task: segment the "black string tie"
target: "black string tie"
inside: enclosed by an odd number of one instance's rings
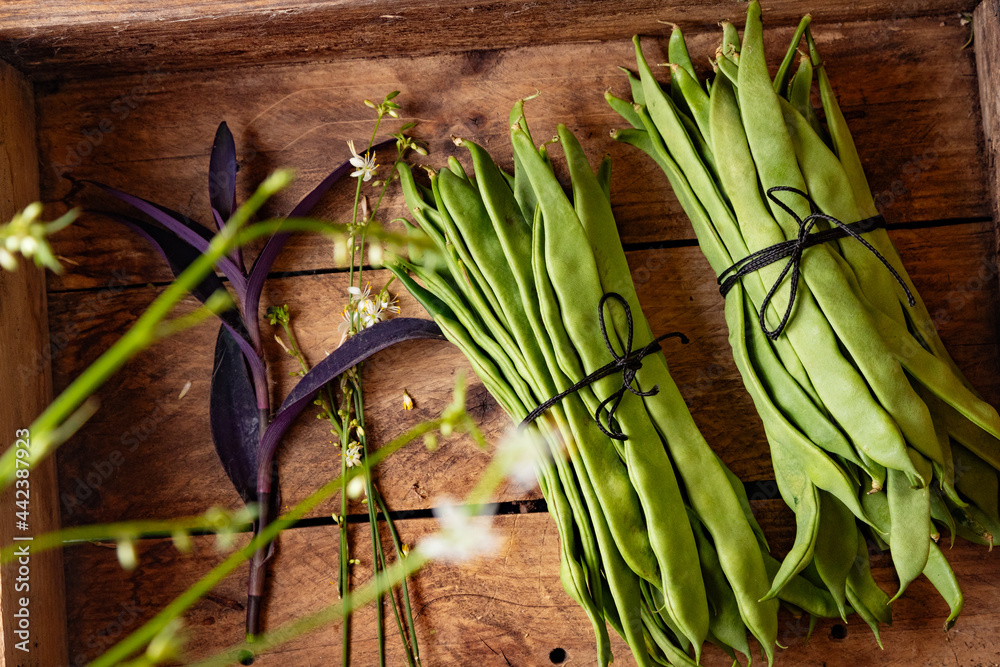
[[[631,311],[625,299],[617,293],[609,292],[603,295],[599,303],[598,321],[604,341],[612,357],[613,361],[591,373],[564,391],[546,401],[533,410],[521,423],[522,428],[531,423],[547,410],[567,396],[605,377],[621,371],[623,380],[622,385],[616,392],[601,402],[594,414],[594,419],[601,431],[610,438],[621,441],[628,439],[620,429],[614,425],[613,416],[624,396],[626,390],[640,397],[652,396],[659,392],[658,384],[645,393],[631,386],[642,365],[641,360],[648,355],[661,350],[660,342],[671,337],[678,337],[684,345],[689,342],[686,336],[679,332],[668,333],[657,338],[641,349],[633,351],[633,323]],[[604,310],[604,306],[609,298],[617,301],[624,310],[627,322],[626,351],[625,355],[619,355],[612,345],[607,332]],[[601,414],[607,409],[608,427],[601,422]]]
[[[851,224],[846,224],[832,216],[821,213],[812,198],[806,193],[793,187],[777,186],[768,189],[766,194],[770,200],[795,219],[799,228],[797,238],[779,243],[752,253],[722,272],[719,277],[720,292],[724,298],[736,283],[744,276],[785,258],[789,258],[784,268],[764,298],[759,315],[761,329],[769,339],[774,340],[778,338],[790,318],[796,295],[803,251],[811,246],[850,236],[872,253],[889,271],[905,292],[910,307],[915,306],[915,300],[903,279],[891,265],[861,234],[885,227],[885,220],[880,214]],[[764,316],[774,295],[789,272],[791,272],[790,294],[786,310],[776,329],[768,330]],[[776,196],[774,192],[788,192],[799,195],[809,202],[811,213],[802,220],[794,211]],[[834,225],[831,229],[810,233],[819,220],[824,220]]]

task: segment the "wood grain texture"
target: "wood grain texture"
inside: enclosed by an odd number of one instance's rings
[[[44,276],[33,264],[22,260],[16,273],[0,269],[0,443],[4,449],[15,446],[16,432],[27,427],[52,399],[51,370],[47,363],[37,366],[25,363],[43,344],[48,329]],[[39,667],[63,664],[66,659],[66,642],[62,555],[57,552],[30,555],[30,542],[24,540],[29,552],[22,560],[0,567],[0,664]],[[31,85],[11,67],[0,62],[0,220],[9,220],[17,211],[38,198],[37,157]],[[27,537],[59,528],[58,486],[55,457],[28,467],[27,484],[18,489],[13,486],[0,493],[0,543],[9,544],[15,536]],[[16,512],[26,510],[28,528],[15,528]]]
[[[634,52],[628,40],[590,44],[565,44],[407,59],[392,58],[287,67],[254,67],[214,76],[197,73],[156,72],[38,87],[43,198],[59,213],[64,205],[115,206],[93,188],[75,188],[58,174],[98,179],[206,222],[208,157],[217,123],[225,119],[236,136],[242,167],[238,180],[240,201],[275,167],[293,166],[300,180],[267,211],[281,215],[347,156],[346,140],[370,135],[372,113],[359,102],[399,88],[406,119],[420,121],[414,133],[426,141],[433,154],[422,161],[439,167],[451,153],[469,162],[449,138],[458,134],[484,144],[504,166],[511,164],[507,112],[516,98],[541,90],[542,95],[528,105],[528,120],[539,141],[555,132],[556,123],[565,122],[578,135],[595,164],[607,150],[615,161],[612,197],[623,240],[630,244],[694,238],[689,223],[655,164],[636,150],[611,141],[607,132],[624,124],[601,97],[605,88],[627,97],[627,84],[617,65],[634,66]],[[891,224],[989,216],[982,149],[978,142],[978,106],[972,54],[959,48],[968,35],[955,16],[841,24],[814,22],[815,32],[882,210]],[[56,251],[74,262],[73,270],[50,280],[50,290],[106,287],[111,266],[117,281],[132,284],[169,280],[169,272],[144,242],[103,219],[88,216],[57,237]],[[291,243],[276,265],[277,271],[331,268],[333,261],[325,247],[306,239]],[[691,32],[691,50],[700,66],[720,39],[718,28]],[[317,210],[334,219],[346,214],[354,188],[342,187]],[[787,45],[788,28],[767,31],[771,61],[776,64]],[[650,62],[664,62],[665,40],[647,40]],[[407,213],[398,202],[383,210],[384,221]]]
[[[540,90],[528,116],[539,141],[565,121],[583,142],[593,163],[607,150],[616,161],[612,200],[645,311],[656,331],[682,330],[694,340],[685,349],[671,341],[666,350],[673,374],[708,440],[744,481],[773,478],[761,428],[733,364],[715,283],[665,179],[648,160],[607,140],[607,131],[622,124],[600,98],[604,89],[627,93],[617,65],[632,65],[631,33],[657,34],[644,44],[651,61],[663,61],[664,31],[654,20],[667,17],[687,27],[697,63],[716,48],[719,16],[740,20],[744,3],[565,2],[348,1],[303,3],[166,0],[152,7],[36,0],[0,8],[0,48],[37,79],[42,194],[53,213],[78,204],[108,204],[59,176],[94,177],[204,219],[208,155],[216,124],[227,119],[241,149],[240,198],[278,165],[299,167],[300,180],[267,211],[280,214],[347,155],[344,142],[370,132],[369,113],[358,101],[395,89],[437,166],[453,153],[452,133],[478,140],[509,165],[506,112],[514,98]],[[957,362],[990,402],[1000,404],[1000,297],[974,66],[957,13],[969,8],[967,0],[940,2],[836,1],[814,9],[814,29],[894,239]],[[238,502],[207,437],[207,400],[214,327],[206,325],[140,355],[103,388],[103,410],[59,453],[62,509],[65,523],[184,515]],[[572,665],[595,664],[589,624],[558,584],[558,539],[548,515],[498,517],[498,530],[506,539],[498,555],[463,568],[433,565],[414,584],[425,665],[547,665],[553,648],[564,648]],[[963,542],[948,554],[966,588],[966,612],[950,634],[939,633],[947,609],[926,582],[916,582],[900,601],[882,654],[864,625],[852,621],[845,640],[834,640],[829,621],[804,645],[805,624],[783,615],[779,637],[786,665],[997,665],[995,604],[1000,570],[995,556]],[[144,244],[92,215],[60,237],[56,247],[72,271],[50,282],[50,342],[56,386],[61,387],[112,342],[156,295],[170,276]],[[122,572],[112,547],[89,545],[67,551],[70,664],[84,664],[139,625],[221,559],[209,538],[195,538],[195,556],[179,556],[168,540],[142,541],[139,571]],[[419,341],[369,362],[365,378],[372,440],[384,441],[446,405],[456,372],[469,367],[447,344]],[[301,238],[287,246],[262,304],[290,304],[303,346],[314,361],[335,344],[346,279],[335,270],[328,244]],[[336,528],[298,528],[283,534],[274,564],[264,622],[272,628],[335,600]],[[392,509],[421,509],[466,492],[489,458],[460,437],[429,453],[419,443],[392,457],[379,472],[381,488]],[[187,614],[191,658],[217,650],[241,638],[247,573],[242,568]],[[280,452],[286,506],[300,499],[339,469],[324,426],[306,415]],[[330,627],[257,659],[258,666],[339,664],[340,630]],[[793,520],[781,501],[753,502],[777,555],[791,544]],[[766,5],[770,51],[775,62],[803,6],[791,0]],[[467,403],[494,442],[508,421],[475,379]],[[369,609],[352,626],[356,665],[372,665],[376,642]],[[277,399],[291,387],[289,358],[268,345]],[[355,584],[367,579],[370,560],[364,526],[354,526]],[[410,544],[434,529],[432,520],[398,522]],[[347,194],[333,194],[319,211],[332,218],[348,210]],[[888,591],[896,588],[889,560],[878,555],[875,576]],[[502,500],[538,497],[508,486],[497,493]],[[413,413],[399,409],[403,387],[416,399]],[[717,652],[709,654],[706,667],[730,666]],[[412,299],[403,297],[404,315],[419,312]],[[385,208],[386,219],[404,212],[398,205]]]
[[[240,501],[219,463],[208,430],[208,397],[217,325],[208,324],[180,335],[138,356],[100,392],[105,405],[117,406],[115,410],[100,411],[73,440],[59,449],[63,519],[69,525],[140,516],[195,514],[214,504],[234,506]],[[366,424],[372,443],[385,443],[421,421],[436,418],[448,403],[458,374],[463,372],[470,384],[467,406],[492,442],[499,440],[509,421],[475,377],[462,355],[450,344],[439,341],[414,341],[393,347],[373,357],[365,366]],[[379,473],[379,482],[391,509],[429,508],[433,497],[469,490],[490,458],[469,437],[443,439],[440,448],[430,453],[420,441],[392,456]],[[269,304],[290,304],[300,345],[314,363],[339,344],[340,305],[346,297],[347,274],[279,279],[267,286],[262,310]],[[102,347],[116,337],[160,290],[142,288],[123,291],[102,305],[78,293],[66,301],[68,320],[54,315],[53,332],[65,325],[70,344],[56,359],[56,380],[58,388],[78,371],[63,365],[86,367],[100,351],[79,344],[87,339]],[[313,418],[317,410],[307,409],[286,437],[278,453],[284,505],[292,505],[315,490],[317,479],[331,480],[340,470],[339,450],[331,444],[330,425]],[[272,405],[279,405],[298,379],[288,374],[299,366],[274,343],[273,330],[265,321],[264,336],[273,385]],[[420,316],[419,305],[405,292],[400,297],[403,314]],[[403,411],[402,392],[405,388],[416,403],[413,411]],[[314,515],[328,517],[340,501],[319,507]],[[388,274],[382,270],[372,277],[379,287]],[[192,386],[183,399],[176,398],[189,380]],[[503,491],[506,499],[519,497],[512,491]]]
[[[504,541],[497,553],[465,566],[436,563],[426,568],[412,584],[412,602],[423,664],[503,664],[502,654],[515,665],[545,665],[550,649],[565,648],[582,664],[593,657],[593,634],[582,610],[563,593],[558,577],[558,535],[547,514],[498,517],[495,530]],[[68,553],[69,563],[90,564],[79,591],[104,589],[106,595],[74,597],[70,603],[69,633],[80,639],[72,653],[80,652],[90,660],[116,638],[102,631],[115,623],[126,602],[134,618],[124,631],[133,630],[222,558],[213,551],[214,538],[194,538],[196,549],[191,557],[179,556],[169,540],[144,541],[139,550],[140,566],[134,573],[122,572],[111,548],[87,545]],[[294,529],[282,535],[271,570],[270,589],[263,624],[271,629],[336,602],[338,552],[337,528]],[[203,657],[242,639],[246,577],[241,568],[186,615],[191,637],[189,658]],[[330,626],[256,659],[255,666],[340,664],[341,628]],[[373,607],[362,609],[352,620],[352,665],[377,664]],[[352,556],[362,562],[352,568],[353,586],[361,586],[370,578],[372,557],[367,525],[352,527]],[[412,545],[437,527],[434,520],[412,520],[398,523],[402,541]],[[387,634],[386,644],[390,665],[404,664],[397,635]],[[628,654],[619,640],[615,649],[623,658]],[[87,653],[87,639],[96,637],[95,646]]]
[[[550,518],[542,513],[496,517],[493,530],[503,539],[496,554],[466,565],[433,563],[419,573],[413,584],[412,601],[424,665],[542,666],[551,664],[549,652],[559,647],[567,651],[566,665],[596,665],[592,632],[584,613],[563,593],[558,577],[558,536]],[[778,653],[778,664],[814,667],[877,663],[891,667],[952,664],[966,666],[996,664],[1000,656],[995,641],[995,599],[1000,592],[998,559],[984,548],[960,541],[947,555],[966,591],[965,609],[956,627],[946,634],[940,631],[948,610],[927,581],[918,579],[895,605],[895,626],[883,630],[884,652],[880,652],[868,628],[859,621],[849,623],[845,639],[834,639],[831,620],[820,622],[808,644],[804,639],[809,623],[781,613],[778,640],[789,648]],[[81,575],[69,594],[71,653],[81,665],[139,626],[222,558],[213,548],[214,538],[196,538],[192,556],[179,555],[169,540],[144,540],[138,548],[140,566],[133,572],[122,572],[111,545],[83,545],[67,550],[67,564]],[[284,532],[273,566],[264,626],[275,627],[336,602],[337,536],[336,528],[301,528]],[[241,568],[186,614],[190,659],[206,656],[241,639],[246,574]],[[257,667],[340,664],[341,628],[331,625],[256,658]],[[790,517],[781,501],[753,502],[777,555],[783,554],[792,541]],[[356,615],[351,629],[353,665],[375,665],[374,609],[368,606]],[[362,561],[351,573],[357,586],[370,577],[370,546],[366,527],[358,527],[352,555]],[[399,523],[403,541],[413,544],[436,528],[434,520],[410,520]],[[887,592],[896,589],[895,576],[887,556],[874,556],[874,577]],[[705,646],[704,667],[730,667],[731,663],[713,646]],[[403,664],[391,621],[386,643],[390,665]],[[617,664],[635,665],[617,636],[612,644]]]
[[[165,341],[135,359],[101,389],[102,404],[116,408],[101,411],[59,452],[63,521],[70,524],[199,513],[212,504],[232,506],[239,501],[217,460],[208,432],[207,398],[216,328],[208,324]],[[731,357],[722,301],[707,263],[696,246],[630,252],[628,257],[641,302],[655,332],[682,331],[693,341],[685,347],[672,340],[665,348],[672,374],[709,443],[743,481],[773,479],[764,433]],[[986,222],[891,232],[918,288],[937,319],[944,340],[975,386],[992,402],[1000,403],[1000,380],[996,328],[998,293],[995,264],[983,260],[993,250],[992,226]],[[458,368],[472,381],[467,405],[494,442],[509,422],[472,374],[458,350],[443,342],[412,342],[379,354],[366,367],[365,383],[373,443],[386,442],[419,420],[434,418],[447,402]],[[54,360],[56,387],[60,389],[114,341],[160,289],[132,288],[112,292],[50,294],[52,333],[70,342]],[[465,493],[489,459],[464,438],[429,453],[419,442],[388,459],[379,472],[382,490],[392,510],[433,507],[435,497]],[[314,361],[338,343],[339,305],[346,295],[347,275],[339,274],[273,279],[261,305],[289,303],[302,347]],[[326,426],[306,413],[289,434],[279,454],[285,504],[292,505],[336,474],[340,467]],[[273,402],[278,403],[292,386],[293,361],[265,334],[275,387]],[[406,413],[401,410],[401,393],[404,388],[415,398],[416,410]],[[401,295],[403,314],[419,314],[419,306],[405,293]],[[509,487],[499,494],[504,501],[525,497]],[[385,271],[370,275],[376,288],[385,280]],[[176,397],[188,380],[192,388],[181,401]],[[317,509],[316,516],[328,515],[333,506]]]
[[[985,0],[975,9],[974,18],[977,76],[979,88],[983,135],[985,142],[985,152],[988,163],[987,178],[994,219],[1000,221],[1000,64],[1000,3],[995,0]],[[1000,231],[998,229],[997,248],[1000,249]]]
[[[723,18],[737,20],[745,13],[745,5],[732,1],[685,0],[667,5],[649,0],[515,0],[511,1],[361,0],[253,0],[248,2],[199,0],[165,0],[154,5],[138,2],[96,2],[81,4],[66,0],[27,0],[5,4],[0,12],[0,55],[37,78],[92,77],[94,73],[142,71],[153,66],[171,70],[204,69],[207,61],[213,66],[253,66],[263,63],[301,63],[311,61],[510,48],[534,44],[541,38],[550,43],[624,39],[635,33],[659,31],[657,20],[665,19],[707,29]],[[930,15],[952,17],[975,6],[970,0],[892,2],[888,0],[837,1],[815,4],[811,9],[816,18],[828,22],[891,19]],[[795,0],[771,0],[765,4],[764,19],[774,26],[795,24],[805,9]]]

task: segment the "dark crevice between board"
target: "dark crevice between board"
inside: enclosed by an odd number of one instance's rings
[[[691,247],[696,247],[698,243],[697,239],[682,239],[658,241],[623,243],[623,249],[627,252]]]
[[[887,226],[889,230],[913,230],[951,227],[992,222],[992,218],[985,216],[980,217],[944,219],[936,220],[892,223]],[[623,243],[623,247],[626,252],[693,247],[698,245],[697,239],[684,239]],[[304,276],[317,276],[347,273],[348,268],[332,267],[325,268],[279,271],[273,272],[268,276],[268,280]],[[53,295],[104,291],[106,286],[51,289],[47,292]],[[119,285],[115,289],[136,289],[148,287],[166,287],[171,281],[149,281],[147,282]],[[364,271],[376,270],[372,265],[364,265]],[[224,276],[219,276],[224,282],[228,282]]]
[[[989,216],[980,216],[982,217],[942,219],[921,221],[889,223],[886,229],[893,230],[912,230],[950,227],[971,224],[980,224],[993,221]],[[698,241],[694,238],[623,243],[623,247],[626,252],[691,247],[698,246]]]
[[[981,224],[985,222],[992,222],[992,218],[988,216],[978,216],[980,217],[957,218],[934,220],[906,222],[890,223],[886,226],[890,230],[911,230],[944,227],[950,227],[968,224]]]
[[[316,276],[348,273],[349,269],[345,267],[332,267],[330,268],[308,269],[289,271],[276,271],[268,274],[268,280],[305,276]],[[149,281],[147,282],[119,285],[114,289],[137,289],[151,287],[165,287],[171,284],[171,281]],[[70,288],[58,289],[49,289],[48,294],[61,294],[93,292],[106,290],[106,286],[99,287]],[[376,268],[367,264],[363,266],[363,271],[372,271]],[[218,275],[222,282],[229,283],[228,279],[223,275]]]
[[[504,501],[487,505],[488,511],[481,513],[499,516],[548,513],[547,504],[543,498],[524,500]],[[751,501],[770,500],[780,498],[775,480],[758,480],[744,483],[746,494]],[[390,511],[389,516],[395,521],[401,521],[419,519],[433,519],[436,507],[415,509]],[[302,518],[287,529],[325,527],[340,525],[330,516]],[[364,513],[346,515],[345,524],[362,524],[369,522],[369,515]],[[138,539],[160,539],[172,537],[170,532],[151,532],[142,534]],[[215,533],[205,530],[190,531],[191,536],[207,536]],[[252,528],[248,525],[239,527],[235,532],[249,533]],[[385,521],[385,514],[377,513],[378,521]],[[87,540],[95,542],[103,542],[107,540]]]

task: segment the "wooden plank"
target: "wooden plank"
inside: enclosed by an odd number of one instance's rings
[[[434,563],[419,573],[412,587],[418,640],[424,665],[548,665],[551,650],[561,648],[567,653],[566,664],[596,665],[590,622],[562,590],[558,578],[558,537],[550,518],[545,513],[497,517],[494,529],[503,539],[497,555],[463,566]],[[140,567],[131,573],[121,571],[113,547],[84,545],[67,550],[67,565],[79,574],[69,585],[71,653],[90,659],[145,621],[222,558],[213,549],[212,538],[196,538],[193,556],[180,556],[168,540],[144,541],[139,547]],[[894,626],[883,630],[884,652],[878,652],[878,663],[893,667],[946,664],[971,665],[997,663],[995,598],[999,594],[997,558],[984,548],[960,541],[947,555],[966,591],[965,609],[955,628],[946,634],[940,631],[948,609],[925,579],[915,582],[894,607]],[[337,529],[310,528],[285,531],[273,564],[265,625],[273,628],[336,601]],[[808,624],[784,614],[779,618],[779,641],[790,648],[779,653],[780,664],[815,667],[834,664],[871,664],[871,653],[878,648],[867,626],[852,617],[845,640],[832,637],[833,621],[821,621],[809,642],[804,642]],[[201,657],[225,647],[242,638],[246,574],[242,568],[186,614],[189,658]],[[340,664],[341,629],[329,626],[256,658],[256,666]],[[353,665],[375,664],[374,611],[368,607],[355,617],[352,630]],[[781,501],[753,502],[767,532],[783,550],[791,543],[791,522]],[[368,580],[370,542],[360,534],[351,553],[363,562],[353,570],[356,585]],[[399,522],[404,540],[412,544],[436,527],[431,519]],[[876,555],[874,573],[881,586],[890,591],[897,587],[889,559]],[[704,667],[729,667],[732,663],[710,645],[705,650]],[[387,637],[390,664],[402,664],[391,621]],[[619,639],[614,640],[615,664],[634,665]]]
[[[1000,220],[1000,68],[997,64],[997,59],[1000,55],[1000,3],[996,0],[984,0],[975,10],[974,19],[977,78],[979,85],[979,96],[986,156],[988,163],[988,175],[987,186],[992,207],[994,220]],[[1000,251],[1000,228],[998,228],[996,249]]]
[[[693,239],[690,225],[655,165],[639,152],[611,141],[607,132],[623,124],[602,99],[605,88],[627,96],[627,84],[616,66],[635,63],[629,40],[591,44],[564,44],[409,59],[392,58],[285,67],[260,67],[216,74],[157,72],[39,87],[43,197],[57,205],[113,206],[92,188],[76,189],[58,173],[101,180],[206,221],[207,163],[215,127],[225,118],[236,136],[243,165],[238,181],[240,199],[274,167],[296,166],[301,179],[268,210],[282,214],[347,155],[345,140],[369,136],[371,112],[359,102],[399,88],[406,118],[421,121],[415,131],[430,146],[432,157],[420,161],[440,166],[451,153],[467,161],[449,139],[455,133],[485,144],[505,166],[511,163],[506,113],[515,98],[541,90],[542,96],[529,104],[529,118],[539,140],[552,134],[557,122],[568,122],[587,148],[593,164],[608,150],[614,159],[613,200],[623,239],[629,244]],[[988,216],[981,147],[969,139],[979,131],[972,54],[959,49],[968,31],[950,17],[843,24],[814,23],[816,34],[886,217],[892,224]],[[57,237],[56,251],[75,263],[71,271],[50,280],[51,290],[106,287],[109,266],[116,268],[115,281],[136,284],[170,279],[165,266],[144,242],[103,219],[89,216]],[[331,268],[331,253],[309,238],[291,243],[276,266],[277,271]],[[715,28],[691,31],[691,49],[699,64],[715,50],[720,32]],[[346,215],[354,188],[345,187],[317,211],[334,219]],[[772,62],[777,63],[790,35],[789,28],[767,31]],[[664,40],[647,41],[650,62],[663,62]],[[407,213],[396,196],[384,210],[385,221]]]
[[[137,357],[100,392],[103,404],[116,409],[100,411],[59,453],[63,518],[67,524],[80,524],[126,517],[177,516],[200,513],[213,504],[236,506],[240,501],[218,462],[208,428],[208,400],[216,327],[208,324],[185,333]],[[457,373],[464,373],[470,384],[467,405],[492,442],[498,441],[509,422],[483,388],[460,353],[448,343],[421,340],[397,346],[375,357],[365,368],[367,428],[373,443],[384,443],[419,422],[437,417],[450,400]],[[467,437],[446,439],[431,453],[420,441],[393,456],[379,474],[380,485],[391,509],[428,508],[431,496],[467,491],[490,458]],[[53,298],[53,332],[65,332],[70,343],[55,359],[57,388],[94,358],[85,340],[102,347],[111,342],[159,290],[141,289],[124,291],[102,305],[77,293],[63,301],[68,319],[55,313],[61,308]],[[314,363],[339,344],[339,304],[346,297],[347,274],[277,280],[267,293],[272,303],[291,305],[300,344]],[[287,437],[278,455],[284,504],[291,505],[315,490],[317,479],[329,480],[340,472],[339,451],[330,444],[329,424],[312,418],[315,412],[308,409]],[[264,337],[272,370],[273,404],[278,405],[297,380],[288,373],[299,368],[266,333]],[[407,293],[400,295],[404,315],[419,315],[419,307]],[[406,413],[401,406],[404,388],[414,397],[415,409]],[[317,508],[316,516],[329,516],[340,501]],[[183,399],[176,398],[189,380],[192,386]],[[388,274],[382,271],[373,276],[379,286]],[[518,498],[516,491],[504,489],[504,498]]]
[[[741,5],[720,7],[715,1],[690,0],[667,7],[650,0],[624,1],[517,0],[513,2],[412,0],[336,1],[254,0],[250,1],[166,0],[153,7],[140,2],[98,2],[82,6],[69,0],[38,0],[6,4],[0,11],[0,57],[8,59],[38,78],[90,77],[95,72],[135,72],[155,67],[173,71],[225,66],[255,66],[262,62],[287,63],[506,48],[535,44],[541,31],[548,43],[623,39],[635,33],[659,31],[658,18],[704,27],[714,26],[721,19],[739,20],[745,10]],[[887,0],[842,1],[819,3],[810,8],[816,18],[828,23],[943,15],[953,19],[960,11],[970,11],[975,4],[969,0],[891,2]],[[795,24],[806,9],[793,0],[771,0],[765,3],[764,18],[772,25]]]
[[[233,507],[239,501],[219,465],[209,437],[207,401],[215,327],[203,326],[163,343],[135,359],[101,390],[103,408],[60,453],[63,520],[69,524],[198,513],[214,503]],[[645,312],[655,332],[682,331],[693,340],[687,347],[669,341],[665,349],[672,373],[709,443],[743,481],[774,479],[761,426],[731,357],[721,299],[709,267],[696,246],[632,251],[628,258]],[[994,323],[999,299],[995,264],[982,258],[992,256],[993,232],[991,223],[974,223],[944,227],[891,232],[919,290],[938,320],[942,337],[975,386],[994,404],[1000,404],[1000,367]],[[469,369],[460,352],[441,342],[414,342],[377,358],[366,368],[367,413],[374,442],[385,442],[418,420],[435,417],[448,401],[456,369]],[[59,293],[50,295],[52,335],[68,342],[54,361],[56,387],[62,387],[117,338],[159,289],[139,288],[100,293]],[[419,443],[390,458],[380,469],[381,488],[392,509],[426,508],[441,494],[459,494],[468,490],[488,459],[463,438],[429,453]],[[338,344],[339,305],[345,296],[346,274],[275,279],[266,294],[270,304],[290,304],[303,348],[314,361]],[[329,443],[328,426],[303,416],[280,453],[285,503],[292,504],[336,474],[340,466]],[[508,420],[472,375],[468,406],[494,442],[501,436]],[[290,390],[292,362],[273,342],[267,346],[277,400]],[[403,387],[413,395],[418,408],[409,414],[401,411],[400,398]],[[403,314],[412,315],[421,312],[411,297],[402,294]],[[500,497],[507,500],[526,497],[512,489],[501,490]],[[193,384],[184,399],[177,400],[177,394],[188,380]],[[375,287],[381,286],[385,271],[371,273]],[[315,515],[328,515],[333,507],[323,507]]]
[[[546,514],[498,517],[496,530],[505,541],[497,554],[466,566],[431,564],[412,585],[412,598],[422,660],[427,665],[470,664],[503,664],[501,653],[514,665],[547,664],[548,652],[557,647],[584,658],[593,655],[593,635],[584,613],[562,591],[558,576],[558,537],[554,526]],[[179,556],[168,540],[144,541],[139,550],[140,566],[133,574],[121,571],[112,549],[89,545],[67,552],[69,568],[87,572],[70,586],[69,632],[76,640],[70,654],[82,653],[91,660],[115,638],[109,630],[127,607],[133,618],[122,631],[132,631],[222,558],[213,549],[211,538],[194,538],[196,548],[192,557]],[[337,601],[338,530],[319,528],[285,532],[270,570],[270,587],[264,617],[264,626],[272,629]],[[242,639],[246,574],[241,568],[187,614],[186,624],[190,632],[189,658],[204,656]],[[340,664],[340,629],[331,626],[257,658],[254,665]],[[377,665],[373,608],[359,612],[352,624],[353,665]],[[355,587],[369,580],[372,558],[367,525],[352,528],[352,556],[362,561],[351,570]],[[401,539],[411,545],[437,527],[433,520],[400,521]],[[397,635],[387,634],[388,664],[404,664]],[[88,651],[85,638],[107,637]],[[615,654],[625,656],[625,649],[618,641]],[[390,616],[389,633],[396,627]],[[103,589],[99,597],[89,592]]]
[[[32,263],[21,261],[17,272],[0,271],[0,431],[0,447],[15,446],[15,441],[51,399],[51,370],[48,364],[32,364],[33,354],[42,347],[48,329],[44,276]],[[64,664],[67,658],[62,558],[58,552],[31,555],[29,540],[18,543],[28,549],[20,560],[0,568],[0,664],[41,667]],[[37,156],[35,141],[34,102],[30,84],[9,65],[0,64],[0,220],[9,220],[17,210],[38,199]],[[55,458],[27,467],[28,476],[19,482],[21,488],[11,487],[0,494],[0,541],[4,544],[59,528],[58,489]],[[27,451],[31,453],[29,433]],[[19,510],[26,514],[17,518]]]

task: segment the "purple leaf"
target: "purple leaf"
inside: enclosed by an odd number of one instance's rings
[[[226,327],[220,327],[216,343],[210,397],[210,423],[212,438],[219,458],[228,476],[245,503],[257,501],[256,481],[259,460],[260,422],[262,416],[257,406],[254,385],[243,353],[236,339]]]
[[[446,340],[438,326],[431,320],[412,318],[395,318],[377,324],[347,339],[345,343],[311,369],[299,382],[285,399],[261,440],[258,476],[258,493],[268,491],[270,487],[271,460],[282,437],[294,420],[311,401],[322,387],[372,355],[394,344],[410,340],[423,339]]]
[[[165,227],[200,253],[207,251],[212,235],[207,229],[182,215],[169,209],[95,181],[83,180],[100,188],[119,199],[131,205]],[[233,286],[241,303],[245,301],[247,282],[242,270],[228,257],[219,258],[217,265]]]
[[[252,343],[248,340],[249,336],[243,328],[234,331],[230,326],[231,331],[234,335],[237,343],[244,354],[250,368],[256,395],[257,408],[269,412],[269,395],[265,363],[262,357],[258,355]]]
[[[117,214],[107,213],[109,217],[127,226],[150,242],[165,258],[176,277],[201,254],[168,231],[148,223]],[[233,336],[242,351],[251,370],[258,408],[266,409],[269,405],[268,387],[264,362],[255,350],[243,321],[235,310],[227,310],[218,315]],[[203,303],[218,289],[224,289],[223,282],[212,272],[191,293]]]
[[[210,159],[209,170],[209,195],[212,208],[217,212],[223,221],[228,221],[236,207],[235,202],[235,192],[237,167],[236,148],[233,136],[226,123],[222,122],[217,129]]]
[[[261,511],[255,530],[263,530],[277,514],[277,504],[271,500],[277,493],[277,488],[272,495],[275,451],[284,434],[305,407],[310,404],[320,389],[340,375],[379,351],[400,342],[419,339],[447,340],[434,321],[414,318],[396,318],[379,323],[353,336],[309,371],[289,394],[261,439],[258,453],[257,486],[257,497],[260,501]],[[247,625],[248,636],[256,634],[258,628],[260,608],[266,576],[265,562],[270,558],[273,543],[257,550],[252,559],[248,588]]]
[[[147,240],[166,260],[175,277],[185,270],[201,253],[166,230],[143,221],[114,213],[105,213],[108,217],[126,226]],[[223,281],[214,273],[209,273],[190,293],[204,304],[210,296],[220,289],[225,289]],[[248,334],[238,313],[233,310],[226,310],[219,314],[220,319],[246,342]]]
[[[244,304],[244,313],[256,313],[259,308],[260,299],[264,284],[273,265],[291,234],[278,232],[274,234],[267,242],[255,261],[250,271]],[[295,206],[287,217],[291,218],[304,216],[312,210],[323,196],[334,184],[351,171],[353,168],[348,159],[330,174]],[[388,139],[372,147],[372,151],[376,152],[394,146],[396,139]],[[259,331],[254,331],[254,323],[250,323],[252,340],[259,339]]]
[[[235,141],[226,123],[222,122],[217,129],[210,158],[209,171],[209,195],[213,217],[219,230],[229,220],[236,208],[236,175],[238,171]],[[230,255],[240,270],[245,272],[241,248],[236,247]]]
[[[210,427],[216,452],[230,480],[245,503],[261,501],[256,490],[261,422],[267,419],[267,408],[258,409],[255,399],[255,384],[251,380],[240,340],[224,325],[218,332],[210,394]],[[261,510],[262,517],[276,516],[280,505],[280,491],[276,480],[273,491],[261,500],[268,506],[266,511]],[[273,553],[273,545],[269,545],[267,553],[260,556],[266,561]],[[272,463],[272,471],[277,481],[277,466]],[[259,530],[260,521],[256,521],[254,532]]]

